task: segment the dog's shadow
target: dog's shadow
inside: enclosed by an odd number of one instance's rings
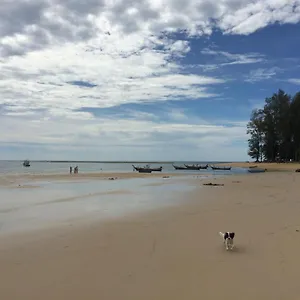
[[[232,249],[231,250],[227,250],[224,248],[223,247],[224,252],[231,254],[243,254],[248,253],[248,250],[246,249],[247,248],[241,245],[238,245],[236,246]]]

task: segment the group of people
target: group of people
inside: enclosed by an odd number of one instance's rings
[[[78,166],[77,166],[75,167],[74,168],[74,174],[78,174]],[[72,174],[73,168],[74,167],[70,166],[70,174]]]

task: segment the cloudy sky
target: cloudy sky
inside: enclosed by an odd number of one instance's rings
[[[262,105],[264,98],[281,88],[292,94],[300,89],[300,58],[299,54],[300,38],[300,0],[117,0],[1,0],[0,12],[0,159],[25,159],[136,160],[247,160],[247,145],[246,126],[251,110]]]

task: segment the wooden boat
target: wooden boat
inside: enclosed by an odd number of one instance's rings
[[[185,164],[186,169],[190,170],[194,170],[207,169],[208,167],[208,165],[203,166],[196,164],[198,165],[187,165]]]
[[[133,165],[132,165],[134,169],[135,170],[141,173],[150,173],[154,171],[159,172],[163,171],[162,170],[162,166],[157,168],[152,168],[148,165],[147,165],[144,167],[137,167]]]
[[[214,170],[231,170],[231,166],[229,167],[223,167],[209,166]]]
[[[171,165],[177,170],[187,170],[187,167],[183,166],[179,166]]]
[[[261,173],[266,171],[266,169],[254,168],[249,168],[248,171],[250,173]]]
[[[30,167],[30,161],[28,160],[24,160],[23,165],[25,167]]]
[[[200,169],[207,169],[209,165],[208,164],[204,166],[200,166]]]

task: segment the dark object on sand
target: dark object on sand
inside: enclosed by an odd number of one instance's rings
[[[224,186],[224,184],[212,183],[205,183],[202,185],[211,186]]]
[[[144,167],[137,167],[133,165],[132,165],[134,169],[135,170],[139,172],[140,173],[150,173],[154,171],[161,172],[162,170],[162,166],[157,168],[152,168],[148,165],[147,165]]]
[[[223,167],[209,166],[214,170],[231,170],[231,166],[229,167]]]
[[[257,168],[256,164],[255,166],[249,166],[249,168]]]
[[[251,168],[253,169],[248,169],[248,172],[251,173],[262,173],[266,171],[268,169],[255,168]]]
[[[296,169],[295,172],[300,172],[300,169]]]

